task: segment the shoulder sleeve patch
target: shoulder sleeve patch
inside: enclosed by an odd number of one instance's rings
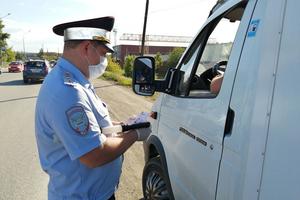
[[[68,110],[66,112],[67,117],[70,127],[77,133],[84,136],[85,135],[87,134],[90,126],[89,121],[89,120],[86,113],[83,108],[84,107],[79,106],[75,106],[73,107],[72,107]]]

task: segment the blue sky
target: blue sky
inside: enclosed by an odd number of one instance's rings
[[[12,14],[2,19],[5,26],[4,31],[11,34],[8,44],[16,51],[23,51],[24,46],[26,51],[37,52],[42,48],[46,51],[62,52],[63,42],[63,38],[55,35],[52,31],[53,26],[61,23],[110,15],[115,17],[115,26],[118,38],[124,33],[130,33],[139,34],[142,32],[146,0],[25,0],[0,0],[0,18],[4,16],[8,13]],[[149,10],[147,30],[147,34],[160,35],[183,36],[194,36],[198,31],[206,19],[211,8],[216,2],[216,0],[149,0]]]

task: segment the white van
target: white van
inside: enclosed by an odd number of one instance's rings
[[[300,61],[300,0],[222,0],[217,3],[207,20],[183,55],[176,68],[169,69],[164,80],[154,80],[154,59],[149,57],[140,57],[135,60],[133,79],[133,90],[139,95],[151,95],[156,91],[162,92],[152,109],[152,134],[144,145],[146,163],[143,175],[143,191],[146,199],[233,200],[300,200]],[[219,93],[210,93],[210,82],[217,74],[223,74],[224,78]]]

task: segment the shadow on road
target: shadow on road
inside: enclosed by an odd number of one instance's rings
[[[24,97],[12,99],[4,100],[0,100],[0,103],[2,103],[14,101],[22,100],[26,99],[30,99],[37,98],[37,96],[32,96],[30,97]]]
[[[24,84],[23,80],[12,80],[14,81],[3,82],[1,83],[0,81],[0,86],[9,86],[24,85],[28,85],[28,84]],[[34,82],[28,83],[31,84],[39,84],[43,82],[38,81],[40,82]]]

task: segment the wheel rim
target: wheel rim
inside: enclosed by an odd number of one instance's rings
[[[145,193],[146,199],[153,200],[158,200],[169,199],[168,196],[168,194],[166,184],[163,178],[156,172],[153,171],[148,174],[145,185]]]

